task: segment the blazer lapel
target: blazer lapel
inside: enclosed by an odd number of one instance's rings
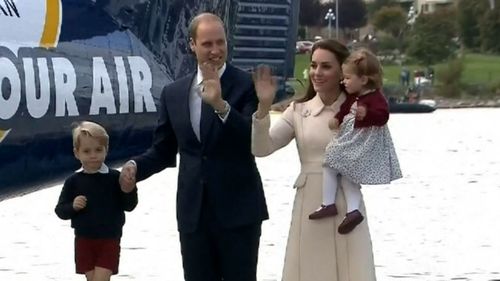
[[[178,108],[180,114],[178,114],[180,122],[186,125],[182,125],[181,128],[186,128],[185,133],[189,135],[189,138],[195,139],[196,141],[200,142],[196,136],[193,129],[191,121],[190,112],[190,107],[189,102],[191,87],[196,76],[196,72],[190,78],[186,84],[182,85],[182,89],[181,87],[179,92],[184,94],[180,95],[180,100]]]

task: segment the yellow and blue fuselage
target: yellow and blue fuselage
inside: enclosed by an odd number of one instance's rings
[[[256,9],[252,1],[196,0],[190,4],[179,5],[167,0],[36,0],[24,1],[2,0],[0,7],[0,200],[58,182],[78,168],[78,162],[73,156],[71,135],[72,123],[83,120],[90,120],[100,123],[107,129],[110,136],[109,164],[117,163],[142,152],[151,144],[152,133],[157,117],[157,105],[163,86],[196,69],[195,59],[188,51],[188,22],[186,16],[192,17],[208,8],[222,18],[228,28],[229,58],[236,64],[239,56],[251,52],[250,59],[240,59],[241,65],[249,66],[253,63],[276,63],[278,68],[286,64],[288,73],[294,73],[287,61],[294,54],[294,42],[289,43],[290,39],[276,40],[276,36],[288,36],[284,28],[278,28],[272,33],[259,35],[260,29],[245,31],[248,26],[255,23],[256,16],[248,16],[249,13],[273,13],[271,9],[290,14],[290,0],[272,0],[261,9]],[[238,36],[234,29],[239,23],[246,36]],[[263,48],[267,41],[284,51],[277,52],[267,45]],[[296,22],[280,16],[281,24]],[[265,24],[272,28],[276,24],[258,20],[261,24]],[[261,60],[256,58],[261,54],[266,58]],[[265,41],[263,35],[273,39]],[[251,48],[237,46],[248,44]]]

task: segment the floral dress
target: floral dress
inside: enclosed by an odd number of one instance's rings
[[[346,177],[356,183],[372,185],[377,184],[387,184],[394,180],[401,178],[402,175],[390,132],[387,124],[381,126],[355,127],[355,118],[357,102],[352,105],[350,112],[344,119],[340,126],[340,130],[338,138],[333,138],[327,147],[325,155],[325,164],[330,167],[338,171],[341,175]]]

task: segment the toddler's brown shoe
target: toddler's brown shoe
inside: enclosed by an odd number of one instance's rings
[[[335,204],[325,205],[322,204],[318,209],[309,215],[309,219],[314,220],[323,218],[337,215],[337,209]]]
[[[347,213],[344,219],[338,228],[338,232],[341,234],[347,234],[351,232],[357,225],[361,223],[364,219],[363,215],[358,211],[360,210],[354,210],[354,211]]]

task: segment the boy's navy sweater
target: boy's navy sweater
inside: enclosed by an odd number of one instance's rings
[[[78,172],[69,177],[65,182],[55,209],[56,214],[62,219],[71,219],[71,225],[75,230],[76,237],[95,238],[120,238],[122,234],[122,228],[125,222],[125,215],[124,211],[132,211],[138,203],[137,188],[129,193],[122,192],[119,183],[119,173],[117,170],[109,169],[109,173],[99,173],[89,174],[82,172]],[[72,206],[74,198],[80,195],[86,196],[87,203],[85,208],[79,211],[75,211]]]

